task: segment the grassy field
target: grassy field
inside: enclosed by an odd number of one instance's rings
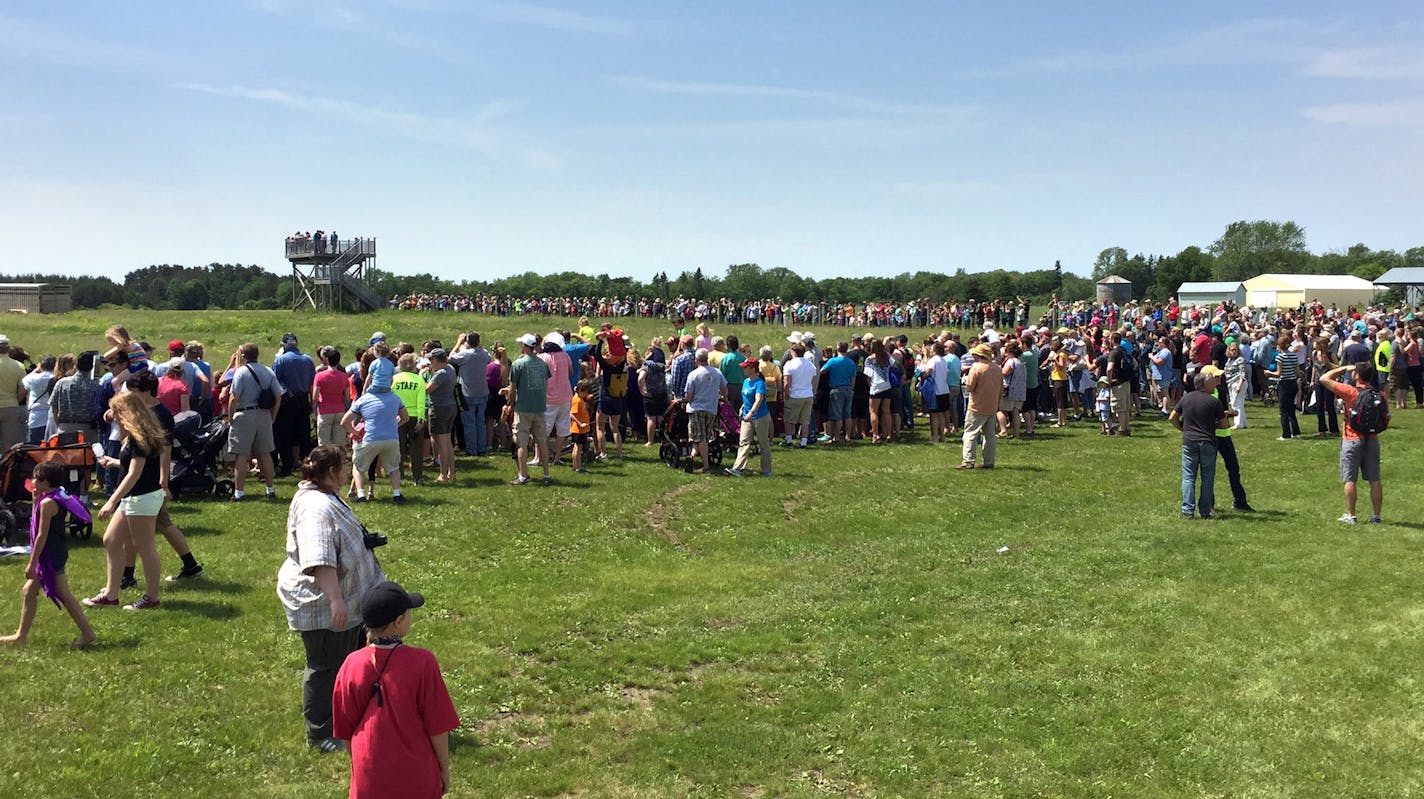
[[[1162,422],[1144,422],[1132,439],[1102,439],[1088,424],[1001,446],[998,471],[956,472],[957,448],[924,444],[777,452],[774,480],[696,477],[661,466],[650,449],[578,476],[561,470],[556,487],[512,489],[509,459],[460,459],[457,485],[417,488],[401,510],[381,501],[358,509],[370,528],[391,535],[381,559],[389,574],[428,597],[410,640],[437,653],[464,723],[453,736],[454,796],[1269,797],[1411,796],[1424,792],[1417,754],[1422,741],[1420,513],[1424,412],[1402,412],[1385,438],[1386,525],[1341,527],[1336,441],[1276,442],[1272,412],[1252,404],[1253,428],[1236,436],[1256,514],[1185,523],[1178,517],[1179,435]],[[66,651],[75,630],[61,612],[44,603],[28,647],[0,653],[7,681],[0,723],[13,731],[0,775],[0,796],[344,796],[347,763],[306,749],[300,712],[301,643],[287,628],[273,587],[283,552],[285,504],[196,502],[175,510],[208,576],[165,594],[157,612],[90,611],[102,644],[89,652]],[[98,347],[105,324],[120,320],[146,339],[201,338],[212,361],[244,339],[262,342],[265,360],[283,331],[296,330],[305,345],[359,341],[378,328],[397,338],[455,337],[453,318],[418,314],[356,317],[122,312],[124,316],[11,317],[0,330],[33,353]],[[102,583],[103,551],[94,543],[75,547],[68,570],[77,593]],[[0,559],[0,625],[16,618],[23,559]],[[551,324],[479,319],[473,327],[496,339]]]

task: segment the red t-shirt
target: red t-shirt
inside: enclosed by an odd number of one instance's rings
[[[459,727],[459,720],[435,658],[430,651],[401,644],[392,649],[368,646],[349,654],[339,671],[333,694],[333,736],[351,742],[352,774],[349,798],[400,796],[404,799],[438,799],[442,794],[439,763],[429,738]],[[372,694],[372,686],[380,672],[382,704],[378,705]]]
[[[1204,365],[1211,363],[1212,339],[1205,334],[1200,334],[1194,339],[1193,348],[1193,359],[1197,364]]]

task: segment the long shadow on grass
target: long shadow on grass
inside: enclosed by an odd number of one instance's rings
[[[163,598],[161,608],[173,612],[187,613],[213,619],[227,620],[236,618],[243,614],[240,609],[232,605],[218,602],[197,601],[186,599],[173,599]]]
[[[173,591],[207,593],[236,594],[251,593],[252,586],[245,584],[231,581],[213,580],[206,577],[200,577],[193,579],[185,580],[179,583],[177,587],[168,590]]]

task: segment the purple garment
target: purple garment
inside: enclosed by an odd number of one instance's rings
[[[75,497],[68,494],[62,487],[45,493],[33,506],[30,522],[30,545],[32,550],[38,537],[41,506],[45,499],[54,499],[62,511],[66,511],[81,522],[88,523],[92,518],[87,508]],[[52,570],[52,565],[42,552],[36,563],[36,578],[46,595],[58,607],[63,607],[57,597],[56,577]]]
[[[491,393],[496,393],[503,388],[502,379],[502,364],[498,361],[493,361],[486,366],[486,379],[487,385]]]

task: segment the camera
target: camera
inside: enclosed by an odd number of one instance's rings
[[[379,547],[384,546],[388,543],[388,537],[382,534],[372,533],[363,528],[363,543],[366,549],[370,550],[374,550]]]

